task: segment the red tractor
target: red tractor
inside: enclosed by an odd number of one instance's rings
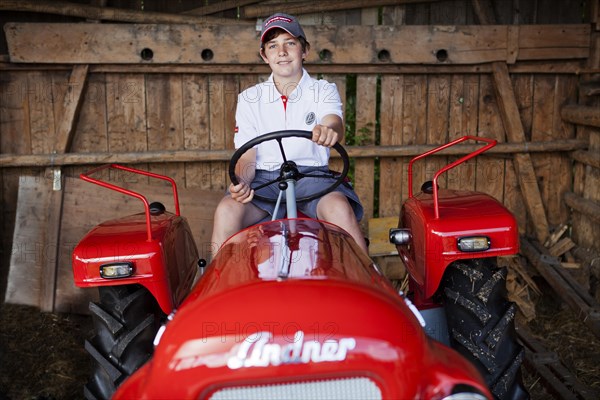
[[[514,304],[507,301],[506,284],[507,269],[497,267],[497,257],[518,254],[518,225],[511,213],[498,201],[484,193],[439,189],[437,181],[440,175],[495,146],[497,141],[479,137],[465,136],[415,157],[408,163],[408,198],[403,205],[398,228],[390,230],[390,241],[395,244],[409,275],[409,296],[427,322],[426,328],[431,336],[457,350],[474,364],[482,374],[495,397],[501,399],[521,399],[529,397],[521,382],[520,367],[524,357],[524,349],[517,343],[514,322],[516,311]],[[467,140],[486,142],[485,146],[447,165],[435,172],[433,180],[423,183],[420,193],[414,195],[412,169],[416,161]]]
[[[285,203],[288,217],[251,226],[228,239],[208,266],[199,257],[187,223],[179,214],[176,185],[170,178],[116,165],[108,166],[172,182],[175,213],[167,212],[162,204],[148,202],[144,196],[89,176],[97,170],[81,176],[85,180],[141,199],[145,212],[104,223],[90,231],[73,251],[74,280],[79,287],[99,287],[99,303],[89,303],[96,334],[85,344],[95,363],[93,374],[85,388],[85,398],[144,399],[162,398],[257,399],[311,398],[376,399],[390,398],[459,399],[490,399],[492,395],[484,378],[491,375],[439,341],[451,342],[437,332],[426,333],[426,322],[407,296],[397,291],[347,233],[335,225],[297,215],[295,196],[295,182],[303,177],[293,162],[286,161],[282,141],[293,135],[310,139],[310,132],[284,131],[263,135],[239,149],[230,162],[230,177],[235,183],[235,163],[244,152],[265,140],[278,140],[284,161],[279,178],[273,181],[287,197],[277,199],[276,208]],[[487,304],[485,322],[497,321],[486,343],[491,347],[520,354],[511,331],[513,319],[498,310],[508,307],[502,289],[490,284],[487,299],[474,301],[469,291],[483,282],[502,282],[503,276],[484,255],[495,256],[517,250],[514,221],[508,212],[483,195],[464,194],[463,215],[470,214],[469,207],[478,207],[479,221],[498,224],[495,229],[479,230],[484,228],[465,218],[466,230],[459,227],[458,214],[462,194],[440,195],[434,185],[433,193],[411,196],[404,209],[402,227],[390,233],[413,277],[411,292],[416,305],[439,322],[441,305],[458,314],[447,318],[451,340],[462,345],[461,335],[476,341],[473,317],[463,315],[479,313],[479,309],[459,309],[462,299]],[[452,234],[467,239],[458,242],[444,234],[437,245],[426,241],[428,230],[434,228],[433,209],[442,221],[447,214],[446,200],[454,205]],[[491,244],[487,249],[471,248],[467,257],[461,257],[463,250],[444,251],[431,273],[423,261],[436,245],[478,246],[480,236],[486,236]],[[335,145],[345,164],[333,187],[342,183],[350,165],[344,147]],[[508,388],[513,382],[502,377]],[[506,218],[491,215],[500,211]],[[472,268],[474,272],[465,274],[461,271]],[[462,318],[469,328],[460,327]],[[503,250],[494,251],[503,242]],[[429,224],[418,228],[420,221]]]

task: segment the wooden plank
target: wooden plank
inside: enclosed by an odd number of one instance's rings
[[[190,63],[207,64],[259,64],[257,32],[248,26],[222,25],[90,24],[51,24],[7,23],[5,29],[11,62],[100,64],[107,63],[186,64]],[[304,29],[314,51],[307,58],[307,63],[390,64],[420,63],[427,64],[476,64],[514,59],[515,45],[508,43],[509,27],[500,25],[480,26],[407,26],[314,26],[306,25]],[[538,25],[531,27],[519,26],[517,60],[570,59],[589,57],[589,25]],[[319,59],[319,52],[327,48],[332,54],[331,61]],[[388,50],[389,58],[382,61],[378,56],[382,49]],[[236,37],[235,42],[220,41],[224,37]],[[439,50],[444,50],[445,56],[440,58]],[[357,37],[365,38],[360,41],[352,40]],[[35,40],[43,36],[45,41]]]
[[[395,245],[391,244],[389,240],[389,229],[398,227],[398,216],[395,217],[371,218],[368,221],[369,256],[373,257],[377,256],[392,255],[397,255],[398,253]]]
[[[65,183],[64,210],[62,221],[62,231],[60,243],[54,245],[59,247],[57,288],[55,311],[66,312],[87,313],[88,301],[96,297],[96,289],[80,289],[74,286],[71,263],[72,251],[81,238],[94,226],[103,221],[140,212],[143,206],[138,199],[120,194],[74,178],[67,178]],[[184,188],[178,185],[181,213],[188,221],[201,257],[208,257],[214,211],[218,202],[222,196],[222,192],[207,191],[196,188]],[[173,210],[172,189],[168,186],[131,182],[119,182],[128,188],[144,195],[151,201],[161,201],[168,210]],[[21,287],[26,291],[27,285]],[[123,176],[118,178],[129,179]]]
[[[559,226],[550,236],[546,242],[544,243],[544,247],[548,248],[556,244],[563,234],[567,231],[569,227],[567,224],[562,224],[564,225]]]
[[[549,222],[556,225],[565,224],[570,222],[570,213],[566,206],[557,193],[563,193],[572,190],[573,178],[573,164],[568,154],[554,153],[548,155],[554,159],[554,171],[561,171],[561,173],[552,175],[548,185],[552,186],[554,191],[547,205],[548,216],[554,214],[555,218],[549,218]],[[575,126],[564,121],[560,115],[560,110],[565,103],[573,103],[577,101],[579,78],[574,76],[557,76],[555,87],[555,95],[552,125],[552,135],[545,140],[558,140],[575,138],[576,134]]]
[[[376,116],[377,75],[362,75],[357,77],[356,110],[356,125],[355,138],[357,145],[371,145],[375,143]],[[355,186],[355,190],[360,199],[364,209],[364,216],[361,222],[361,228],[366,231],[369,218],[373,217],[374,207],[374,198],[375,188],[374,184],[375,172],[374,159],[368,159],[366,160],[356,160],[354,170]]]
[[[146,113],[146,104],[145,81],[144,76],[132,74],[121,75],[109,74],[106,78],[107,125],[109,142],[109,152],[138,151],[147,151],[146,121],[144,117]]]
[[[529,214],[533,221],[537,238],[541,243],[545,242],[549,232],[548,224],[545,211],[532,162],[529,154],[515,154],[513,162],[516,174],[519,179],[519,183]],[[492,67],[493,71],[494,86],[501,116],[508,141],[515,142],[522,142],[526,140],[522,124],[520,120],[519,113],[514,93],[506,65],[501,63],[494,63]]]
[[[494,85],[490,76],[481,76],[480,81],[479,125],[478,136],[494,139],[500,142],[504,141],[504,131],[499,110],[499,100],[494,94]],[[499,201],[503,203],[504,199],[505,160],[501,158],[482,157],[478,157],[476,171],[476,190],[491,195]]]
[[[597,107],[592,106],[576,105],[564,105],[561,110],[561,117],[566,121],[576,124],[580,125],[584,125],[596,127],[600,127],[600,114],[598,111]]]
[[[235,106],[237,103],[238,86],[232,78],[225,75],[216,75],[209,78],[210,129],[210,150],[216,150],[233,149],[233,134],[235,126]],[[225,190],[229,184],[228,171],[227,173],[228,164],[224,162],[213,162],[210,164],[211,172],[211,190]]]
[[[504,205],[508,208],[515,218],[517,222],[519,232],[522,234],[526,234],[527,230],[527,210],[519,184],[519,180],[516,174],[513,162],[505,162],[504,187]]]
[[[183,124],[182,76],[166,75],[152,75],[146,77],[146,110],[147,142],[148,150],[152,151],[169,150],[180,150],[184,148]],[[148,166],[151,172],[169,176],[179,182],[185,182],[184,165],[164,163],[157,166]],[[156,182],[150,181],[151,184]]]
[[[561,256],[568,251],[574,248],[577,245],[568,237],[566,237],[562,239],[557,243],[548,249],[550,255],[554,257],[558,257]]]
[[[517,59],[526,60],[538,60],[551,59],[565,49],[577,59],[584,55],[589,56],[590,34],[591,32],[589,24],[586,28],[578,28],[579,25],[560,25],[560,29],[551,29],[552,26],[557,27],[558,25],[520,25],[517,47],[518,55]],[[571,44],[560,37],[564,34],[572,40]],[[572,46],[578,47],[572,51],[571,50]],[[540,45],[542,36],[544,44]],[[588,46],[588,51],[584,50],[586,45]]]
[[[427,102],[427,107],[426,111],[427,119],[427,144],[441,145],[448,142],[449,118],[449,102],[451,87],[451,76],[441,74],[428,77]],[[426,176],[432,179],[435,173],[449,162],[445,155],[440,156],[435,158],[429,157],[425,159]],[[442,174],[438,181],[438,185],[442,188],[447,188],[447,174]]]
[[[2,93],[2,100],[0,108],[0,148],[2,152],[17,154],[31,154],[30,121],[28,95],[28,74],[16,72],[0,73],[0,93]],[[16,216],[16,209],[20,169],[1,169],[0,174],[0,238],[2,242],[0,249],[0,295],[4,295],[6,287],[9,269]]]
[[[381,84],[381,101],[380,105],[381,133],[381,146],[401,146],[403,142],[402,130],[404,106],[404,76],[399,75],[395,76],[383,76]],[[400,212],[403,186],[405,185],[403,178],[404,174],[404,167],[408,162],[407,158],[380,158],[380,182],[385,182],[379,186],[379,215],[383,217],[398,216]]]
[[[54,143],[55,130],[53,89],[52,74],[37,72],[28,75],[27,89],[27,99],[30,119],[31,141],[30,145],[32,154],[43,154],[52,152]]]
[[[75,129],[77,133],[73,138],[70,151],[86,153],[99,152],[107,152],[108,148],[107,121],[106,78],[104,74],[94,74],[88,76],[88,82],[85,86],[83,95],[84,97],[76,124]]]
[[[519,227],[519,232],[526,235],[527,229],[527,209],[523,194],[520,188],[520,182],[513,162],[507,162],[505,171],[504,204],[512,212],[516,219]],[[533,108],[534,96],[533,85],[534,79],[532,75],[528,74],[519,74],[517,75],[511,75],[512,84],[526,140],[531,140],[531,129],[533,118]]]
[[[55,276],[46,277],[44,273],[48,263],[56,262],[56,241],[50,242],[49,238],[56,239],[49,232],[50,222],[48,210],[51,206],[53,196],[47,195],[52,192],[52,181],[48,179],[42,179],[38,176],[21,176],[19,180],[18,195],[15,225],[12,241],[12,248],[5,299],[8,303],[38,306],[46,305],[48,290],[44,288],[46,278],[51,280],[54,285]]]
[[[548,75],[534,77],[534,93],[533,116],[531,134],[531,139],[535,141],[543,141],[552,139],[555,134],[553,127],[555,96],[556,76]],[[551,154],[532,154],[531,156],[541,196],[549,226],[557,226],[562,222],[560,218],[560,198],[557,194],[556,182],[553,175],[558,175],[556,172],[559,165],[554,165],[560,161],[557,157]],[[563,173],[569,174],[568,170]]]
[[[403,114],[404,122],[402,126],[402,138],[404,145],[420,145],[426,143],[426,113],[423,112],[426,106],[427,96],[427,81],[426,76],[420,75],[408,75],[404,77],[405,82],[403,94],[404,96],[404,109]],[[413,193],[419,193],[422,183],[432,178],[427,177],[423,162],[416,162],[413,167]],[[403,182],[408,182],[408,168],[403,168]],[[403,191],[401,201],[404,202],[408,197],[408,187],[407,190]]]
[[[405,21],[406,11],[405,6],[393,5],[391,6],[382,6],[382,25],[404,25]]]
[[[466,135],[477,136],[478,126],[479,94],[479,75],[453,75],[451,87],[450,102],[448,140],[451,141]],[[451,189],[471,190],[475,190],[475,175],[477,158],[462,164],[447,172],[447,187]],[[458,158],[453,157],[449,157],[449,161],[452,162]]]
[[[208,76],[193,74],[185,77],[183,85],[183,126],[184,148],[187,150],[208,150],[210,143],[208,131],[209,131],[209,111]],[[185,183],[188,188],[196,187],[202,189],[208,190],[210,187],[210,170],[209,163],[195,162],[185,164]]]

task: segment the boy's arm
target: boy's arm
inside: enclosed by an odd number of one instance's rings
[[[250,149],[239,159],[235,168],[235,172],[239,182],[237,185],[230,184],[229,190],[232,198],[237,201],[243,203],[247,203],[251,201],[255,192],[250,187],[250,183],[254,180],[256,165],[256,148]]]
[[[315,126],[312,131],[313,135],[311,140],[321,145],[328,147],[335,145],[340,139],[344,132],[344,128],[342,118],[334,114],[328,114],[322,118],[321,123]]]

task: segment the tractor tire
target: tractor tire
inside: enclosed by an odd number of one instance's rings
[[[100,299],[98,303],[90,302],[89,308],[93,319],[94,333],[93,337],[85,342],[85,348],[92,357],[93,365],[92,374],[84,389],[85,399],[109,399],[114,393],[117,387],[129,376],[145,363],[153,355],[153,340],[165,316],[155,299],[147,289],[140,285],[103,286],[99,288]]]
[[[481,373],[495,398],[503,400],[526,399],[530,397],[522,384],[520,367],[524,357],[524,350],[517,340],[514,322],[516,306],[507,300],[506,284],[507,268],[498,268],[495,258],[477,259],[456,261],[447,268],[442,281],[441,292],[445,309],[451,346],[474,364]]]

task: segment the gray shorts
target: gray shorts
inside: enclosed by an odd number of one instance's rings
[[[322,174],[324,178],[305,177],[296,182],[296,197],[300,198],[308,196],[317,192],[332,184],[336,180],[331,175],[327,166],[323,167],[315,167],[299,166],[300,173],[318,175]],[[255,199],[251,203],[269,214],[268,218],[263,219],[263,221],[271,219],[274,211],[275,203],[279,194],[279,189],[277,184],[271,184],[255,192],[262,196],[273,200],[273,202]],[[333,191],[341,192],[346,196],[353,210],[358,221],[362,219],[364,211],[359,199],[349,181],[343,183],[336,187]],[[256,170],[255,178],[251,186],[255,187],[259,185],[276,179],[279,175],[279,171]],[[310,218],[317,218],[317,205],[320,198],[312,200],[298,203],[298,210]],[[276,219],[284,218],[286,209],[285,204],[285,196],[284,194]]]

